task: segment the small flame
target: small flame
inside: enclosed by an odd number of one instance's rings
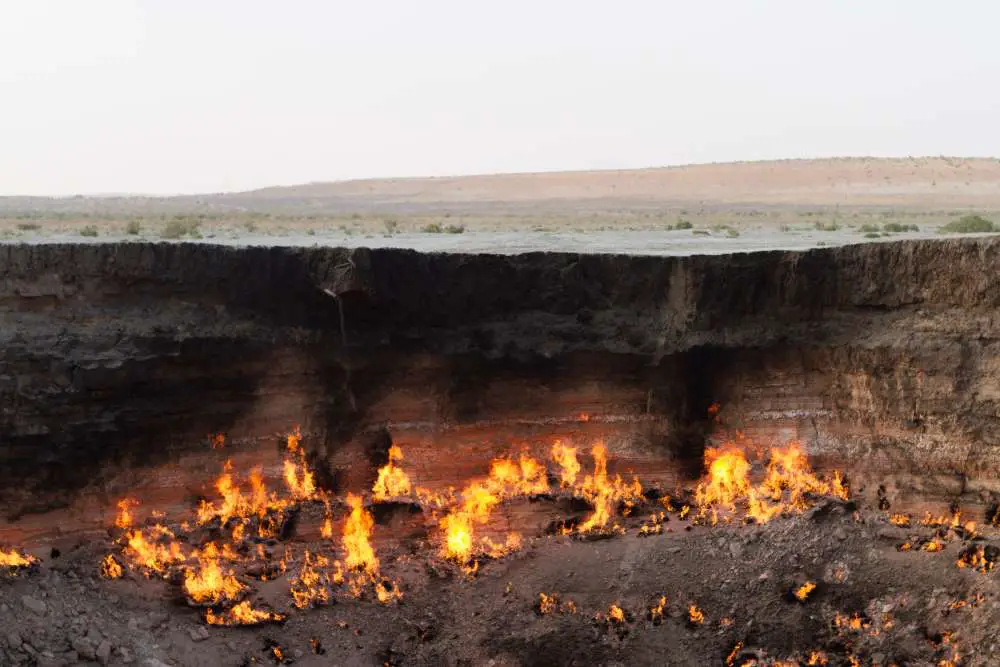
[[[703,624],[705,620],[705,616],[702,610],[696,604],[690,604],[688,611],[688,616],[689,622],[693,625],[699,625]]]
[[[794,597],[800,602],[805,602],[816,588],[816,584],[811,581],[807,581],[794,591]]]
[[[895,513],[889,516],[889,520],[892,524],[903,527],[911,526],[911,517],[907,514]]]
[[[586,476],[577,491],[594,506],[594,511],[577,529],[582,533],[606,527],[614,513],[614,507],[617,502],[635,503],[641,496],[642,492],[641,485],[636,478],[630,483],[624,482],[621,477],[616,475],[614,479],[609,479],[607,472],[607,450],[603,443],[599,442],[592,447],[592,455],[594,459],[594,474]]]
[[[576,484],[577,477],[581,470],[581,466],[577,459],[576,449],[565,445],[560,440],[556,440],[551,449],[551,457],[560,467],[560,487],[564,489],[572,489]]]
[[[114,524],[118,529],[129,529],[133,524],[134,518],[131,511],[133,507],[138,506],[139,502],[134,499],[125,497],[117,502],[118,512]]]
[[[725,662],[728,667],[734,667],[737,659],[743,647],[743,642],[736,642],[736,644],[727,656]]]
[[[369,541],[374,524],[374,518],[363,506],[362,498],[353,494],[348,494],[347,501],[352,511],[344,524],[343,533],[343,543],[345,551],[345,564],[348,570],[358,570],[373,574],[377,573],[379,568],[379,562]]]
[[[411,482],[407,474],[398,466],[398,462],[403,460],[403,454],[400,447],[392,444],[388,453],[388,463],[380,468],[377,479],[372,489],[373,497],[377,502],[393,498],[404,497],[410,495],[412,488]]]
[[[624,610],[616,604],[612,604],[609,609],[607,616],[609,622],[616,624],[623,624],[626,620]]]
[[[667,596],[662,595],[655,606],[650,607],[647,611],[647,618],[656,625],[658,625],[664,620],[667,602]]]
[[[229,609],[217,614],[211,609],[206,610],[205,622],[210,625],[227,626],[249,626],[282,621],[286,618],[284,615],[266,610],[252,608],[250,601],[243,601]]]
[[[124,573],[123,567],[111,554],[107,554],[101,562],[100,571],[101,576],[106,579],[117,579],[122,577]]]

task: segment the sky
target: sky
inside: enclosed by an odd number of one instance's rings
[[[1000,6],[995,0],[728,0],[541,1],[395,0],[0,0],[0,195],[157,194],[234,191],[276,185],[361,178],[641,167],[724,161],[839,156],[1000,156],[1000,49],[995,45]]]

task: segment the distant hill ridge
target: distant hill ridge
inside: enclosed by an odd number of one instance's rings
[[[219,210],[330,214],[358,211],[502,210],[529,207],[564,210],[623,207],[627,208],[701,206],[901,206],[924,208],[973,207],[1000,210],[1000,159],[932,157],[918,158],[846,158],[837,158],[718,163],[644,169],[526,173],[417,178],[385,178],[271,187],[245,192],[162,197],[0,198],[0,212],[26,207],[57,210],[106,206],[113,209],[158,210]]]

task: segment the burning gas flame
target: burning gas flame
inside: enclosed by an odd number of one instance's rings
[[[906,514],[897,513],[890,515],[889,520],[892,524],[903,527],[908,527],[911,523],[911,517]]]
[[[106,579],[117,579],[122,577],[124,573],[123,567],[121,565],[111,554],[107,554],[101,562],[100,571],[101,576]]]
[[[548,595],[543,592],[539,592],[539,600],[536,607],[538,614],[543,615],[553,613],[558,609],[558,599],[555,593]]]
[[[688,611],[688,619],[690,624],[695,625],[699,625],[703,624],[705,620],[705,616],[702,610],[696,604],[690,604]]]
[[[21,553],[12,548],[5,550],[0,547],[0,567],[13,568],[23,568],[33,565],[38,562],[36,558],[30,555]]]
[[[199,564],[198,568],[189,568],[185,574],[183,586],[188,598],[195,603],[216,604],[223,601],[236,599],[243,591],[244,587],[235,577],[231,571],[224,572],[220,564],[220,553],[214,543],[209,543],[197,556]]]
[[[631,503],[636,501],[641,497],[642,487],[636,478],[630,483],[624,482],[621,477],[616,475],[614,479],[609,479],[607,472],[607,450],[603,443],[599,442],[591,449],[594,460],[594,473],[585,477],[582,484],[578,488],[578,493],[593,505],[595,511],[578,528],[579,532],[587,532],[606,527],[614,514],[615,504],[620,501]]]
[[[301,443],[302,437],[298,425],[286,436],[287,455],[283,463],[283,470],[285,483],[293,499],[301,501],[313,499],[318,496],[317,489],[313,472],[309,470]]]
[[[816,588],[816,584],[811,581],[807,581],[794,590],[794,598],[800,602],[805,602]]]
[[[663,594],[659,599],[656,605],[648,608],[647,613],[647,618],[655,625],[659,625],[664,620],[667,602],[667,597]]]
[[[411,493],[412,486],[408,475],[396,464],[404,458],[400,447],[392,445],[388,453],[388,463],[379,470],[377,479],[372,490],[374,500],[378,501],[407,496]]]
[[[370,513],[364,509],[361,497],[349,493],[347,499],[351,512],[344,525],[343,532],[343,544],[345,551],[345,565],[350,570],[358,570],[373,574],[377,573],[379,568],[379,562],[369,541],[374,523],[374,519]]]
[[[312,554],[306,549],[303,559],[303,563],[297,576],[290,581],[290,591],[295,607],[302,609],[312,606],[326,604],[331,600],[330,584],[338,584],[343,582],[343,575],[339,561],[334,563],[335,571],[332,578],[326,569],[330,564],[328,558],[319,554]]]
[[[130,510],[139,504],[137,500],[130,498],[124,498],[117,502],[118,512],[114,524],[118,529],[129,529],[133,524],[134,518]]]
[[[205,616],[206,623],[210,625],[227,626],[249,626],[283,621],[286,616],[272,611],[253,608],[249,601],[243,601],[217,615],[211,608],[207,610]]]
[[[784,447],[772,447],[765,477],[759,485],[752,485],[750,477],[751,465],[743,451],[732,442],[718,448],[707,448],[705,455],[707,479],[698,485],[695,492],[696,502],[700,509],[700,517],[710,517],[713,525],[717,519],[717,508],[736,512],[737,505],[745,503],[747,515],[760,523],[764,523],[785,512],[802,511],[808,506],[807,495],[832,495],[846,500],[848,492],[839,474],[835,473],[832,482],[828,483],[819,479],[811,472],[806,455],[799,443],[793,441]]]
[[[570,489],[575,488],[577,477],[581,470],[581,466],[577,459],[576,449],[565,445],[560,440],[556,440],[551,449],[551,458],[560,466],[560,487],[564,489]]]

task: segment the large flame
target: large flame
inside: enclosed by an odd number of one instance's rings
[[[30,555],[21,553],[12,548],[8,550],[0,549],[0,567],[17,568],[27,567],[36,563],[37,559]]]
[[[348,493],[347,501],[351,511],[345,522],[343,529],[343,544],[345,552],[345,565],[349,570],[362,571],[375,575],[379,569],[379,562],[369,541],[374,524],[374,518],[364,507],[361,497]]]
[[[243,591],[244,587],[235,577],[231,571],[224,572],[220,564],[220,552],[214,543],[209,543],[197,556],[199,564],[197,568],[189,568],[185,574],[183,587],[189,599],[197,603],[216,604],[223,601],[236,599]]]
[[[846,500],[848,491],[839,474],[835,473],[831,482],[823,481],[812,472],[806,455],[799,442],[790,442],[784,447],[772,448],[764,479],[756,486],[751,481],[752,465],[741,448],[732,442],[718,448],[708,448],[704,454],[708,478],[696,487],[695,498],[702,517],[709,515],[715,520],[719,509],[735,512],[738,505],[745,505],[747,515],[762,524],[783,513],[804,510],[809,506],[808,496],[832,495]]]
[[[642,496],[642,486],[636,478],[630,483],[624,482],[618,474],[611,480],[607,472],[607,449],[601,441],[592,447],[592,455],[594,459],[594,474],[586,476],[577,491],[594,506],[594,512],[577,528],[582,533],[606,527],[615,512],[615,505],[619,502],[634,503]]]

